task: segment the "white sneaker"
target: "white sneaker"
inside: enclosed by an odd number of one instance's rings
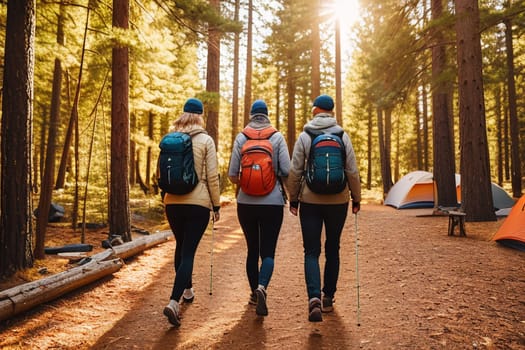
[[[168,319],[171,324],[176,327],[179,327],[180,325],[179,308],[179,304],[177,303],[170,303],[164,308],[163,313]]]
[[[188,288],[186,289],[185,289],[182,296],[183,302],[188,303],[192,303],[194,299],[194,293],[193,288]]]

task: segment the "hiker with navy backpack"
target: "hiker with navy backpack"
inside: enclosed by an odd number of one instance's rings
[[[250,121],[241,133],[237,135],[233,145],[228,174],[231,181],[238,186],[237,197],[237,212],[239,222],[244,234],[247,245],[246,271],[251,292],[248,304],[256,305],[256,314],[260,316],[267,316],[268,310],[266,301],[268,288],[274,267],[274,259],[277,242],[283,219],[284,206],[286,201],[285,189],[283,185],[289,172],[290,162],[288,147],[282,134],[271,125],[266,104],[263,100],[256,100],[252,105],[250,113]]]
[[[355,155],[349,135],[337,124],[333,114],[334,102],[329,95],[320,95],[314,101],[312,111],[314,118],[305,125],[294,146],[290,171],[287,186],[289,191],[290,211],[296,217],[299,213],[304,249],[304,268],[308,299],[308,319],[312,322],[322,321],[322,312],[332,312],[339,272],[339,259],[340,237],[346,220],[350,199],[352,203],[352,213],[356,214],[360,210],[361,192],[360,179]],[[324,224],[326,238],[324,245],[326,259],[322,284],[319,260],[321,252],[321,235]]]
[[[191,98],[185,102],[182,115],[173,123],[172,130],[163,137],[159,145],[160,151],[157,169],[157,178],[165,207],[165,212],[176,242],[174,261],[175,277],[169,303],[163,312],[173,326],[180,326],[180,309],[179,302],[192,302],[194,298],[194,291],[192,287],[192,274],[195,254],[198,245],[208,225],[210,218],[210,211],[213,211],[213,221],[219,221],[220,195],[217,154],[214,141],[204,130],[203,105],[199,99]]]

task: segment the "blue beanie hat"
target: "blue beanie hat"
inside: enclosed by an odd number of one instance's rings
[[[332,111],[334,107],[334,103],[332,98],[330,96],[326,95],[319,95],[314,101],[312,106],[317,107],[326,111]]]
[[[203,112],[203,105],[201,101],[199,99],[195,98],[190,98],[185,102],[183,111],[189,113],[202,114]]]
[[[250,115],[261,114],[268,115],[268,111],[266,103],[262,100],[256,100],[252,105],[250,113]]]

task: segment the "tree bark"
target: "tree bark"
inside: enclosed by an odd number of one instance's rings
[[[320,14],[321,0],[314,0],[307,3],[310,5],[310,12],[312,16],[311,29],[311,65],[311,97],[312,101],[321,94],[320,89],[321,82],[320,73],[320,60],[321,52],[320,31],[319,27],[320,17],[319,19]]]
[[[502,103],[501,89],[500,84],[496,85],[494,94],[495,104],[496,129],[497,137],[497,167],[498,185],[503,186],[503,156],[504,152],[503,131]]]
[[[152,177],[152,171],[151,167],[152,159],[152,149],[151,144],[150,142],[147,146],[146,172],[146,179],[145,183],[148,188],[148,193],[151,182],[150,181]],[[148,115],[149,116],[148,123],[148,133],[149,141],[153,142],[154,118],[154,114],[151,110]]]
[[[111,122],[111,157],[110,208],[109,217],[110,235],[121,235],[124,241],[131,241],[131,227],[129,201],[129,157],[130,147],[129,98],[129,72],[128,47],[117,43],[112,50],[112,99]],[[129,29],[129,0],[113,0],[113,26],[122,29]]]
[[[423,170],[428,171],[429,169],[429,129],[428,103],[427,84],[425,80],[421,86],[422,88],[422,120],[423,126],[422,130],[423,134],[422,140],[423,144]]]
[[[392,180],[390,164],[390,138],[389,134],[391,129],[389,126],[390,112],[379,107],[377,109],[378,131],[378,135],[380,155],[381,170],[383,189],[383,198],[385,198],[389,191],[392,186]]]
[[[296,99],[295,92],[296,94],[296,89],[295,80],[293,72],[293,67],[289,67],[287,78],[287,144],[289,149],[289,153],[292,154],[294,145],[296,140],[296,129],[295,125],[296,121],[295,105]]]
[[[208,31],[208,46],[207,69],[206,90],[212,98],[212,100],[208,105],[206,124],[206,129],[208,133],[214,141],[218,150],[218,128],[219,124],[218,115],[220,108],[220,31],[214,25],[210,25]],[[215,9],[219,14],[220,10],[220,0],[210,0],[210,6]]]
[[[513,196],[517,198],[521,197],[522,189],[521,169],[520,148],[519,123],[518,118],[516,95],[514,60],[512,23],[509,19],[503,22],[506,27],[505,34],[505,38],[507,58],[507,80],[508,98],[511,145],[511,179]]]
[[[451,125],[452,115],[448,109],[449,105],[448,86],[443,80],[443,75],[446,69],[447,55],[443,33],[441,28],[436,28],[433,33],[434,40],[434,44],[432,48],[432,78],[434,86],[432,90],[433,128],[433,174],[437,189],[434,201],[434,206],[451,207],[457,206],[457,200],[455,180],[455,166],[454,149],[453,145],[454,141],[451,137],[451,131],[454,125]],[[432,18],[436,21],[440,19],[443,15],[443,0],[432,0]]]
[[[252,53],[252,45],[253,37],[252,39],[253,16],[253,0],[248,0],[248,12],[247,35],[246,62],[245,81],[244,104],[244,125],[248,124],[250,117],[250,113],[252,93]]]
[[[367,133],[368,137],[367,142],[367,161],[368,159],[367,168],[367,176],[366,187],[369,191],[372,186],[372,147],[373,143],[372,142],[373,120],[373,112],[370,104],[367,109],[367,116],[368,120],[367,127]]]
[[[491,187],[489,157],[487,139],[483,87],[482,64],[479,24],[479,9],[477,0],[456,0],[455,4],[456,16],[456,29],[459,99],[461,159],[461,188],[462,208],[466,213],[466,221],[496,221],[496,216],[494,211]]]
[[[231,142],[232,146],[234,142],[236,137],[240,130],[239,125],[239,81],[240,43],[240,33],[235,31],[234,36],[234,45],[233,72],[233,76],[232,107],[232,123]],[[240,0],[235,0],[234,21],[239,21],[240,4]]]
[[[384,182],[386,193],[388,193],[393,185],[392,176],[391,156],[392,144],[391,140],[392,136],[392,107],[389,107],[384,110],[384,138],[385,156],[383,161],[385,169],[385,176],[383,180]]]
[[[335,40],[335,90],[336,88],[335,105],[336,119],[338,124],[343,127],[342,108],[342,90],[341,53],[341,37],[340,22],[340,18],[338,15],[336,19]]]
[[[31,240],[33,232],[31,196],[31,182],[33,95],[35,20],[36,5],[34,0],[9,0],[7,4],[7,13],[3,77],[0,152],[1,161],[0,192],[0,278],[10,276],[18,270],[31,266],[33,262],[31,247]]]

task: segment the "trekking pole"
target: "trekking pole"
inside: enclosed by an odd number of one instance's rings
[[[211,240],[210,259],[210,278],[209,295],[212,295],[213,281],[213,260],[214,240],[214,225],[215,217],[213,212],[212,215],[212,225]]]
[[[358,258],[358,216],[356,212],[355,214],[355,232],[356,238],[355,236],[356,254],[356,278],[357,298],[357,326],[360,326],[360,290],[359,279]]]

